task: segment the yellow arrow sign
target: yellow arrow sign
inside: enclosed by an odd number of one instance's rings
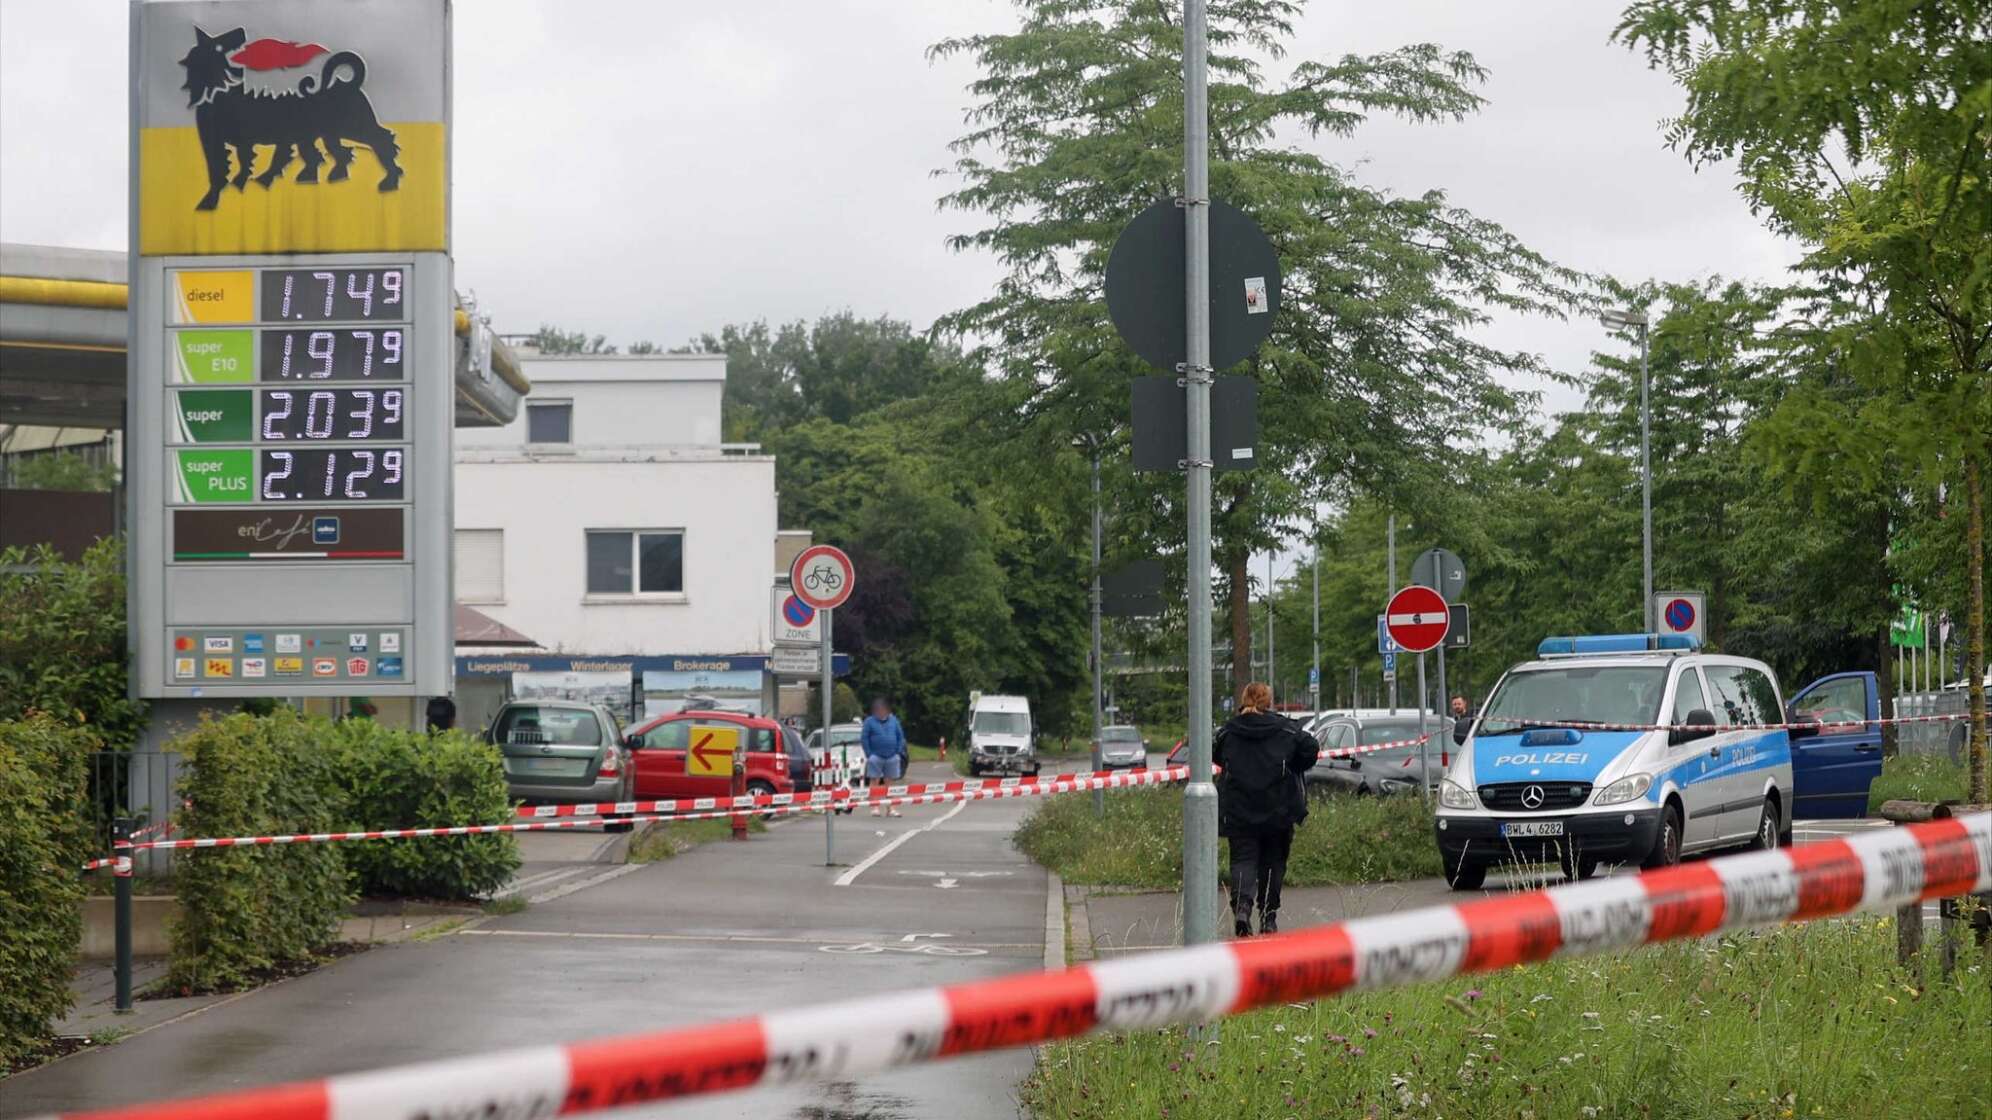
[[[686,762],[688,775],[710,777],[731,777],[733,770],[733,761],[740,742],[739,729],[731,726],[702,725],[694,727]]]

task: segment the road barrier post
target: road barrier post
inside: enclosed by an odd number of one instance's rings
[[[733,775],[731,785],[731,791],[734,798],[738,799],[746,794],[746,785],[744,757],[736,750],[733,762]],[[737,813],[730,818],[732,839],[738,841],[747,839],[748,831],[747,822],[749,814]]]
[[[132,862],[130,849],[123,847],[131,841],[134,819],[122,815],[113,821],[113,858],[118,861],[114,866],[114,947],[115,1013],[128,1014],[133,1011],[132,988]]]

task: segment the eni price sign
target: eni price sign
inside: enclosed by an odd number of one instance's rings
[[[134,694],[150,698],[335,694],[438,696],[450,692],[453,661],[451,556],[454,300],[448,239],[450,10],[446,0],[165,0],[131,6],[133,22],[128,514]]]

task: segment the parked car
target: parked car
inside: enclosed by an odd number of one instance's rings
[[[814,768],[811,756],[798,730],[783,724],[781,728],[785,751],[789,761],[789,771],[792,784],[796,793],[808,793],[814,789]]]
[[[1447,734],[1451,722],[1434,713],[1427,713],[1423,724],[1432,738],[1423,748],[1411,742],[1421,734],[1418,714],[1405,710],[1394,715],[1368,712],[1339,715],[1322,722],[1314,732],[1324,754],[1304,777],[1314,788],[1350,792],[1362,795],[1386,795],[1417,791],[1421,782],[1432,789],[1443,776],[1453,746]],[[1330,751],[1378,745],[1395,742],[1403,745],[1346,757],[1328,757]]]
[[[841,770],[840,785],[849,790],[859,789],[865,774],[866,761],[861,742],[862,725],[856,721],[832,725],[831,729],[829,755],[824,753],[822,728],[812,731],[806,742],[807,753],[814,766],[825,770]],[[849,814],[854,810],[848,805],[838,812]]]
[[[619,741],[613,716],[598,705],[569,700],[535,699],[507,702],[497,713],[487,737],[501,752],[510,797],[531,804],[633,801],[635,785],[631,755]],[[629,825],[609,826],[626,830]]]
[[[731,774],[711,776],[693,774],[688,771],[689,751],[700,728],[727,727],[738,730],[745,761],[746,792],[761,796],[796,792],[795,757],[807,768],[807,755],[799,739],[773,720],[744,713],[716,710],[695,710],[664,714],[634,727],[623,739],[633,759],[637,799],[724,797],[731,795]]]
[[[1114,725],[1102,728],[1100,746],[1101,766],[1107,770],[1122,768],[1146,769],[1148,744],[1136,727],[1128,725]]]

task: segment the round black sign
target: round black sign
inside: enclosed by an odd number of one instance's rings
[[[1160,369],[1171,372],[1186,360],[1185,289],[1185,209],[1169,199],[1150,205],[1122,231],[1110,255],[1104,280],[1109,314],[1119,334],[1138,355]],[[1255,221],[1238,208],[1214,200],[1210,205],[1210,325],[1212,369],[1223,369],[1246,359],[1268,335],[1281,300],[1278,255]]]

